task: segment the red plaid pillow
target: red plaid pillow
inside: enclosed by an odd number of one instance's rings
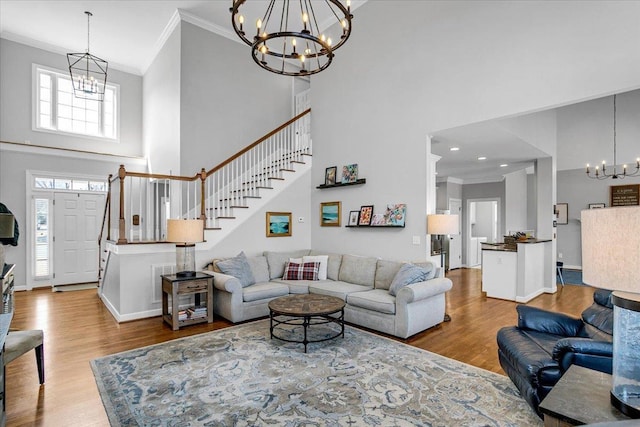
[[[288,262],[285,268],[284,272],[283,279],[288,280],[318,280],[318,274],[320,263],[318,262],[311,262],[300,264],[298,263]]]

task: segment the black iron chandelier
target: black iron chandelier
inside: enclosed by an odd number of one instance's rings
[[[617,152],[616,129],[616,95],[613,96],[613,159],[612,172],[607,172],[605,160],[602,163],[601,169],[597,165],[595,168],[595,172],[591,172],[589,164],[587,164],[586,173],[589,178],[602,180],[610,178],[615,179],[624,179],[625,177],[636,176],[640,174],[640,158],[636,159],[635,171],[631,172],[627,172],[627,164],[623,165],[622,173],[618,173],[616,168],[617,162]]]
[[[73,85],[74,93],[75,97],[94,100],[103,101],[104,97],[107,75],[108,63],[100,58],[90,54],[89,49],[89,21],[92,13],[88,11],[84,11],[87,16],[87,49],[85,53],[67,53],[70,74]]]
[[[232,16],[232,24],[235,31],[242,40],[251,47],[253,60],[264,69],[278,74],[292,76],[306,76],[318,73],[330,65],[334,56],[333,52],[344,44],[350,36],[352,18],[350,0],[346,0],[346,7],[338,0],[293,0],[270,0],[262,19],[257,19],[255,36],[246,35],[244,25],[245,18],[240,12],[241,6],[245,5],[246,0],[233,0],[233,5],[230,9]],[[330,34],[323,33],[320,29],[315,7],[329,8],[331,22],[326,27],[337,31],[336,37],[332,39]]]

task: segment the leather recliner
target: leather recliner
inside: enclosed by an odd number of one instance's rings
[[[497,335],[499,363],[531,407],[542,417],[538,407],[540,403],[570,366],[574,364],[610,374],[612,370],[613,306],[611,302],[611,291],[596,290],[593,297],[595,302],[582,312],[581,319],[562,314],[523,305],[517,305],[518,325],[500,329]]]

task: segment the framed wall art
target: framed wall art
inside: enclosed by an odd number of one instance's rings
[[[568,204],[566,203],[558,203],[555,210],[557,219],[557,224],[560,225],[564,225],[568,224]]]
[[[341,202],[337,201],[335,202],[325,202],[320,204],[320,226],[341,226]]]
[[[386,210],[384,214],[384,221],[385,225],[392,226],[405,227],[406,204],[388,204]]]
[[[356,182],[358,178],[358,164],[350,164],[352,165],[347,165],[343,166],[341,182],[342,184]]]
[[[387,225],[385,215],[380,213],[376,213],[378,214],[373,214],[371,221],[371,226],[383,226]]]
[[[291,222],[292,215],[291,212],[266,212],[266,237],[286,237],[292,235]]]
[[[589,209],[594,209],[605,208],[606,206],[606,204],[604,203],[591,203],[588,205]]]
[[[358,225],[361,226],[367,226],[371,225],[372,218],[373,214],[373,205],[364,205],[366,206],[361,206],[359,214]]]
[[[358,222],[360,211],[350,211],[349,215],[348,226],[357,226],[358,224]]]
[[[335,185],[336,183],[337,166],[333,166],[331,167],[326,168],[325,173],[325,181],[324,185]]]

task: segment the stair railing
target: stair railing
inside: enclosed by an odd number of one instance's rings
[[[246,147],[208,171],[204,169],[192,176],[180,176],[127,171],[124,165],[120,165],[117,176],[109,176],[109,186],[99,241],[100,249],[105,226],[108,240],[118,244],[166,242],[166,219],[171,218],[200,219],[205,221],[205,228],[218,228],[221,219],[232,218],[233,208],[246,208],[246,199],[256,197],[260,188],[268,188],[272,179],[281,179],[282,171],[291,170],[292,163],[302,162],[302,157],[311,153],[312,148],[310,135],[304,129],[310,129],[310,108]]]

